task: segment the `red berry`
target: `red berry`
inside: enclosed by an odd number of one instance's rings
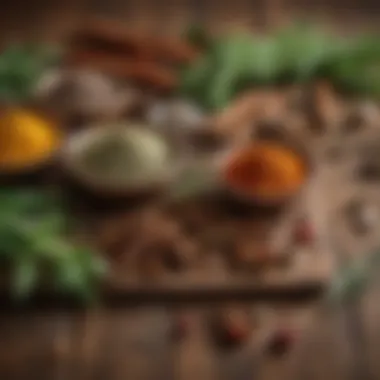
[[[190,324],[188,319],[184,317],[179,317],[178,319],[174,321],[172,328],[172,335],[174,339],[179,340],[186,336],[189,330],[190,326]]]
[[[225,330],[226,336],[226,340],[231,343],[234,344],[238,344],[245,341],[248,337],[250,331],[244,326],[232,325],[230,326],[226,326],[226,332]]]
[[[214,334],[214,338],[219,345],[233,346],[237,346],[242,344],[249,339],[252,329],[252,325],[250,315],[251,314],[244,309],[233,307],[229,307],[224,310],[218,312],[212,315],[210,328],[212,333]]]
[[[315,239],[315,233],[313,225],[307,220],[303,219],[296,224],[294,231],[294,239],[296,243],[305,245],[313,243]]]
[[[291,348],[293,344],[295,339],[294,335],[291,331],[287,330],[278,330],[274,332],[272,336],[269,340],[268,347],[268,352],[272,355],[277,356],[281,356],[287,353],[290,348]]]

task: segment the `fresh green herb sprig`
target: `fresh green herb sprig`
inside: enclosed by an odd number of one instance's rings
[[[319,78],[327,79],[334,85],[344,90],[372,96],[380,96],[380,49],[377,36],[368,36],[364,35],[354,39],[346,39],[329,33],[313,26],[300,24],[266,36],[253,36],[248,33],[232,33],[212,39],[197,29],[195,36],[203,41],[208,41],[204,45],[204,53],[199,59],[184,69],[180,90],[181,95],[187,97],[196,102],[206,110],[216,110],[224,107],[241,91],[250,86],[261,85],[277,85],[285,82],[292,83],[307,83]]]
[[[105,274],[106,268],[105,262],[88,248],[79,246],[69,241],[66,235],[66,217],[58,201],[54,196],[38,190],[7,190],[0,191],[0,258],[11,270],[11,290],[18,299],[27,297],[38,287],[45,278],[48,280],[47,285],[51,287],[56,291],[88,299],[94,298],[97,280]]]
[[[46,69],[55,63],[59,58],[60,52],[53,47],[43,45],[23,44],[11,44],[0,55],[0,100],[8,102],[19,102],[27,100],[33,96],[33,92],[38,81]]]
[[[378,275],[380,263],[380,250],[378,249],[368,253],[368,254],[363,257],[347,264],[346,266],[342,267],[334,277],[327,295],[329,300],[335,303],[338,301],[350,302],[359,298],[363,295],[370,284]]]

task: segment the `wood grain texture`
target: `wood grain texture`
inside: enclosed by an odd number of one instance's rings
[[[274,363],[262,358],[260,354],[251,359],[256,352],[247,350],[243,356],[230,357],[227,353],[219,359],[210,346],[202,341],[202,323],[198,318],[199,330],[190,337],[195,343],[182,343],[177,346],[167,341],[165,327],[171,320],[167,310],[157,310],[110,312],[99,310],[77,315],[64,313],[4,315],[0,319],[0,379],[5,380],[36,379],[40,380],[141,379],[198,379],[254,380],[340,380],[349,378],[351,356],[345,350],[347,343],[345,335],[341,333],[342,317],[338,314],[317,316],[312,325],[307,315],[309,336],[305,344],[297,346],[291,357]],[[62,40],[89,14],[107,14],[113,17],[124,19],[136,28],[150,28],[165,33],[172,29],[179,30],[182,26],[181,18],[200,19],[203,23],[212,20],[212,27],[218,30],[229,24],[243,24],[258,29],[289,22],[297,15],[324,20],[338,29],[374,28],[380,5],[379,1],[347,1],[339,0],[324,2],[298,1],[266,2],[255,1],[222,9],[219,2],[196,11],[181,2],[181,12],[175,10],[177,2],[170,3],[170,12],[166,13],[162,1],[162,9],[155,10],[147,1],[106,1],[102,2],[86,1],[46,1],[42,2],[17,0],[3,4],[1,16],[1,38],[3,42],[14,39],[35,37],[50,40]],[[373,379],[379,378],[380,369],[378,357],[379,343],[378,315],[378,292],[374,292],[363,303],[362,308],[366,326],[366,344],[369,349],[368,365]],[[252,373],[237,374],[232,367],[249,368],[252,364]],[[196,365],[190,359],[195,354],[201,357]],[[160,20],[166,20],[164,29],[157,21],[157,14]],[[294,312],[297,316],[304,315],[295,308]],[[226,367],[218,366],[218,359]],[[216,364],[218,371],[211,367]],[[136,351],[141,356],[136,358]],[[137,372],[132,372],[134,365]]]
[[[0,374],[4,380],[22,379],[97,380],[103,379],[116,380],[132,379],[141,380],[184,380],[198,378],[202,380],[222,379],[227,380],[276,380],[280,375],[283,380],[311,379],[320,380],[344,380],[350,369],[347,343],[342,333],[341,316],[336,313],[318,315],[314,306],[298,308],[284,306],[277,308],[267,304],[252,305],[246,304],[244,308],[252,308],[252,338],[245,344],[232,349],[221,348],[212,338],[209,328],[208,317],[224,304],[168,309],[159,307],[137,308],[110,313],[98,309],[90,312],[73,314],[51,313],[26,314],[15,318],[1,318],[0,329],[3,344],[0,350]],[[281,358],[269,356],[265,350],[267,340],[273,330],[283,326],[294,330],[296,338],[286,355]],[[173,328],[179,316],[187,316],[188,331],[181,339],[174,339]]]

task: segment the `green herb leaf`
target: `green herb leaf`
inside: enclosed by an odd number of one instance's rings
[[[10,189],[3,189],[0,193],[0,206],[3,210],[0,214],[0,257],[14,268],[13,292],[17,296],[24,297],[34,290],[40,271],[47,268],[54,286],[61,291],[77,295],[86,300],[94,296],[96,281],[105,274],[107,268],[103,261],[90,250],[77,246],[69,241],[65,236],[66,218],[58,199],[46,192],[33,189],[28,190]]]
[[[212,41],[210,37],[206,31],[205,28],[200,25],[196,24],[192,25],[185,31],[184,36],[186,40],[195,46],[197,46],[201,48],[207,48],[211,45]]]
[[[22,260],[18,260],[17,264],[14,267],[13,274],[13,278],[12,291],[16,298],[20,299],[24,299],[34,291],[38,283],[39,278],[39,274],[38,265],[33,258],[25,258]]]
[[[282,82],[308,82],[317,78],[324,78],[330,80],[332,84],[343,89],[376,97],[380,95],[380,76],[378,68],[380,61],[380,48],[377,35],[367,36],[361,36],[354,40],[340,38],[311,25],[303,24],[283,30],[273,35],[253,38],[250,34],[238,33],[231,33],[208,42],[207,49],[202,57],[196,62],[185,70],[180,91],[184,95],[205,108],[211,110],[224,107],[240,92],[245,90],[248,86],[261,85],[276,85]]]
[[[48,66],[52,65],[53,61],[57,60],[58,53],[49,48],[35,45],[27,45],[15,44],[7,47],[0,56],[0,96],[3,101],[19,101],[24,100],[30,97],[39,79]]]

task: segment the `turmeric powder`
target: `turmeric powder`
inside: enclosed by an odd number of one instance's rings
[[[225,174],[225,178],[228,183],[235,188],[244,192],[264,196],[273,196],[294,191],[302,184],[305,176],[305,166],[303,160],[294,152],[290,149],[279,144],[271,143],[257,144],[240,152],[231,160],[227,166]]]
[[[49,157],[57,147],[60,140],[60,134],[47,119],[45,119],[32,112],[22,109],[10,109],[5,111],[0,117],[0,168],[13,170],[22,168],[31,164],[38,163]]]

